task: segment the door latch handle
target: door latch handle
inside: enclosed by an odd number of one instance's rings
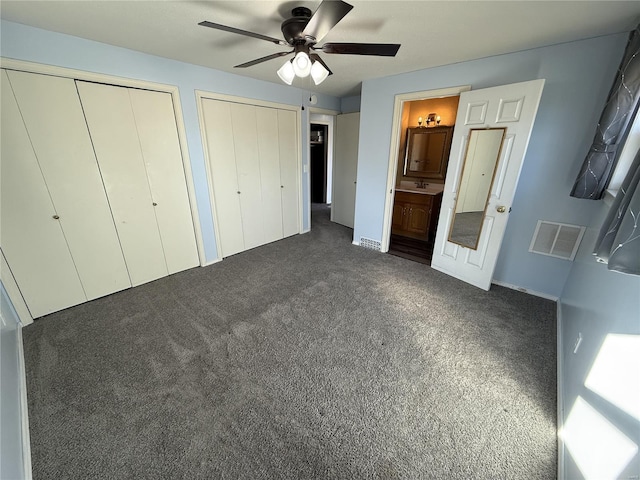
[[[506,207],[502,205],[496,207],[497,212],[502,213],[504,213],[506,211]]]

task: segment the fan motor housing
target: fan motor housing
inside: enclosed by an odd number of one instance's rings
[[[305,7],[297,7],[292,10],[292,17],[284,21],[281,26],[281,30],[284,37],[287,42],[292,45],[306,43],[307,39],[302,34],[311,17],[312,13],[311,10]]]

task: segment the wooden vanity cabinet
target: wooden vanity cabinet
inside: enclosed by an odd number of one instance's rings
[[[394,201],[392,221],[392,234],[424,240],[428,240],[430,235],[434,235],[441,202],[442,194],[434,195],[404,192],[396,192]]]

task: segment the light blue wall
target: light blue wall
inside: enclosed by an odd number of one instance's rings
[[[584,386],[585,381],[604,340],[608,334],[640,335],[640,277],[611,272],[603,264],[597,263],[591,253],[601,224],[609,208],[601,202],[597,202],[597,210],[591,219],[580,249],[570,271],[561,299],[561,333],[562,343],[560,352],[562,369],[558,380],[563,390],[563,418],[565,422],[576,399],[579,395],[640,447],[640,421],[626,414]],[[640,474],[640,457],[637,453],[635,458],[618,478],[638,478]],[[637,381],[640,376],[640,365],[619,365],[613,375],[626,368],[628,382]],[[566,457],[566,479],[583,479],[568,451]],[[573,354],[574,346],[580,332],[583,340],[577,353]]]
[[[348,113],[359,112],[361,103],[361,95],[345,97],[341,98],[341,113],[345,114]]]
[[[198,123],[195,90],[200,90],[298,106],[309,97],[308,92],[286,85],[255,80],[245,77],[150,55],[138,52],[1,20],[0,29],[0,55],[4,57],[129,78],[173,85],[179,88],[197,202],[207,261],[214,260],[217,256],[206,176],[205,163]],[[308,173],[302,173],[303,200],[303,229],[309,229],[308,184]],[[340,110],[340,99],[317,93],[318,102],[314,107],[332,110]],[[305,108],[301,126],[304,147],[308,121]],[[303,148],[303,164],[308,165],[307,149]]]
[[[18,318],[1,282],[0,285],[0,313],[2,323],[0,325],[0,427],[0,479],[20,479],[25,478],[23,463],[22,434],[21,426],[22,414],[20,391],[22,380],[19,365],[19,345],[20,337],[18,329]]]
[[[538,219],[583,225],[587,224],[598,205],[568,197],[572,182],[588,148],[600,112],[610,88],[626,42],[626,33],[492,57],[362,82],[361,117],[354,238],[366,237],[381,241],[391,136],[394,96],[398,94],[470,84],[475,89],[537,79],[546,79],[542,97],[501,251],[494,276],[495,280],[558,297],[561,292],[571,267],[571,262],[528,253],[528,247]]]

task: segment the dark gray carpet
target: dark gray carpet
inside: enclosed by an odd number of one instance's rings
[[[214,478],[273,479],[352,478],[411,479],[554,478],[556,470],[556,392],[555,303],[494,286],[490,292],[481,291],[420,264],[351,245],[352,230],[329,222],[326,210],[315,209],[312,232],[251,250],[205,268],[198,268],[44,317],[24,330],[34,478]]]

